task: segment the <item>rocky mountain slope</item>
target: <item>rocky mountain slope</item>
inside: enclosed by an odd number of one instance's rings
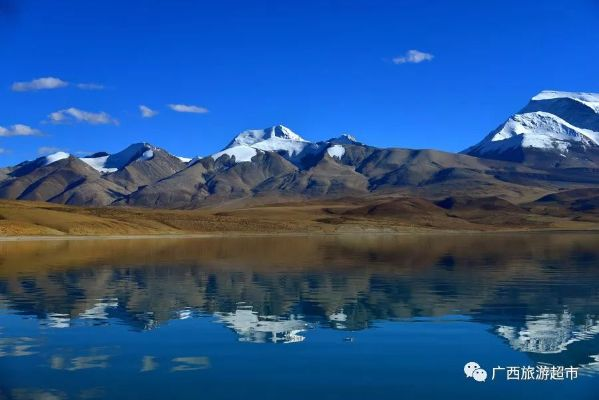
[[[316,142],[308,141],[287,127],[279,125],[261,130],[248,130],[239,134],[222,150],[209,156],[183,159],[149,143],[136,143],[115,154],[101,152],[80,158],[61,152],[0,170],[0,198],[16,200],[36,200],[63,204],[92,206],[121,205],[168,208],[194,208],[209,205],[277,203],[301,200],[352,198],[405,195],[437,201],[452,196],[488,197],[496,196],[515,202],[527,202],[561,190],[599,187],[599,94],[544,91],[535,96],[525,108],[513,116],[479,143],[460,154],[425,149],[377,148],[360,142],[348,135]]]

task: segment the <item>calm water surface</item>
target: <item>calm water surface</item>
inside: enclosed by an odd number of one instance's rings
[[[599,399],[599,236],[592,234],[554,234],[473,236],[371,236],[72,241],[0,243],[0,399],[397,399],[401,398],[434,399],[478,398],[491,399]],[[491,380],[492,367],[552,366],[578,367],[577,379],[546,381],[507,380],[504,371]],[[473,360],[489,373],[485,383],[465,378],[463,366]]]

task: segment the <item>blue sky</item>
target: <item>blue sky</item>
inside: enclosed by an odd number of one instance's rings
[[[147,141],[183,156],[205,155],[217,151],[241,130],[284,124],[309,140],[325,139],[347,132],[372,145],[459,151],[479,140],[542,89],[599,92],[599,2],[595,0],[549,1],[379,1],[375,0],[287,1],[242,1],[142,0],[136,1],[0,0],[0,128],[1,166],[33,158],[52,148],[73,152],[118,151],[132,142]],[[142,118],[140,104],[159,112],[151,118]],[[33,81],[49,76],[60,80]],[[36,132],[13,125],[24,124]],[[197,108],[173,107],[168,105],[185,105]]]

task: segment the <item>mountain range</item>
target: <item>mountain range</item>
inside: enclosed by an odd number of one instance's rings
[[[260,130],[250,130],[240,133],[221,151],[205,157],[181,158],[149,143],[136,143],[115,154],[100,152],[82,157],[60,152],[0,169],[0,199],[31,200],[83,206],[125,205],[164,208],[193,208],[218,204],[255,204],[314,199],[327,199],[406,195],[438,200],[451,196],[489,197],[496,196],[515,202],[523,202],[568,189],[599,188],[599,94],[544,91],[532,98],[527,105],[486,136],[482,141],[458,154],[429,149],[377,148],[360,142],[349,134],[317,142],[309,142],[287,127],[280,125]]]

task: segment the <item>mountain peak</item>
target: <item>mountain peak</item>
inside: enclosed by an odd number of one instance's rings
[[[336,144],[359,144],[360,142],[353,136],[349,134],[345,133],[335,138],[329,139],[328,142]]]
[[[48,165],[57,161],[70,157],[70,154],[66,152],[60,151],[53,153],[45,156],[44,158],[43,156],[44,164],[44,165]]]
[[[154,156],[154,151],[159,149],[157,147],[145,142],[130,144],[128,147],[121,151],[113,154],[109,154],[104,152],[96,153],[90,156],[81,158],[81,160],[89,165],[101,173],[109,173],[118,171],[131,163],[139,159],[144,160],[151,160]]]
[[[264,130],[270,137],[277,137],[283,139],[293,140],[298,141],[306,141],[300,136],[294,132],[289,128],[283,125],[278,125],[271,127]]]
[[[562,99],[569,99],[577,101],[591,108],[596,112],[599,113],[599,93],[575,92],[560,91],[548,90],[544,90],[539,93],[532,98],[531,101],[540,101]]]
[[[105,168],[111,168],[121,169],[125,166],[138,159],[148,160],[154,157],[154,152],[157,148],[144,142],[136,143],[129,146],[120,152],[111,155],[107,158]]]
[[[246,130],[237,135],[225,148],[229,148],[242,145],[251,146],[269,139],[278,139],[302,142],[307,142],[307,141],[287,127],[282,125],[277,125],[271,127],[259,130]]]
[[[292,157],[300,153],[305,147],[311,143],[300,136],[287,127],[282,125],[278,125],[260,130],[246,130],[237,135],[223,150],[212,155],[215,160],[226,154],[230,157],[234,156],[237,162],[249,162],[260,151],[269,151],[286,153],[288,157]]]
[[[534,96],[526,107],[510,117],[501,125],[476,145],[466,150],[467,155],[513,161],[526,161],[536,165],[554,165],[564,163],[586,165],[590,152],[599,153],[599,94],[545,90]]]

